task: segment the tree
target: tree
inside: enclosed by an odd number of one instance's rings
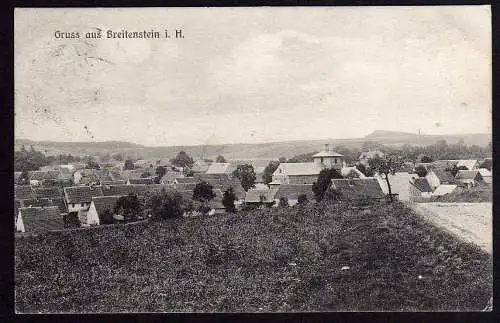
[[[141,209],[141,204],[137,196],[137,195],[130,193],[129,195],[120,197],[117,202],[114,209],[114,214],[118,214],[123,216],[125,222],[132,222],[138,220],[138,215]]]
[[[278,207],[288,207],[289,205],[288,200],[285,196],[281,196],[279,200]]]
[[[459,170],[468,170],[468,168],[464,166],[460,166],[458,167],[454,164],[451,168],[447,168],[444,170],[450,171],[453,176],[455,177],[457,174]]]
[[[135,167],[132,160],[131,159],[127,159],[124,164],[124,169],[127,170],[131,170],[135,169]]]
[[[279,157],[279,163],[285,163],[286,161],[286,157]]]
[[[318,180],[313,184],[312,189],[314,193],[316,201],[318,201],[318,202],[322,200],[325,193],[329,186],[332,179],[341,179],[343,178],[341,174],[340,174],[338,170],[332,168],[330,169],[322,169],[318,177]]]
[[[224,156],[220,155],[216,158],[216,163],[226,163],[226,158],[225,160]]]
[[[363,164],[362,163],[358,163],[356,166],[357,169],[367,177],[371,177],[374,176],[374,173],[372,169],[368,167],[367,167]]]
[[[242,164],[237,166],[237,168],[233,171],[232,176],[239,179],[243,188],[246,191],[255,185],[256,176],[255,171],[252,165],[250,164]]]
[[[426,176],[428,172],[426,168],[422,165],[418,165],[415,169],[415,173],[420,177],[424,177]]]
[[[158,166],[156,169],[155,174],[157,177],[161,179],[166,173],[167,170],[166,169],[164,166]]]
[[[87,162],[86,168],[89,169],[100,169],[100,167],[98,163],[91,157],[90,156]]]
[[[268,183],[272,182],[272,175],[276,170],[279,166],[280,162],[275,161],[271,161],[265,168],[263,174],[263,179],[265,184],[270,184]]]
[[[208,202],[217,196],[215,195],[214,191],[213,193],[213,189],[212,185],[204,181],[203,181],[195,185],[193,192],[193,200],[198,201],[202,203],[202,213],[206,213],[208,210]]]
[[[163,189],[159,192],[148,196],[147,195],[145,204],[147,210],[151,212],[151,216],[153,220],[164,220],[170,218],[174,218],[182,216],[185,209],[185,202],[181,194],[177,192],[173,192]]]
[[[417,159],[417,162],[422,163],[430,163],[434,161],[430,156],[422,154],[420,154]]]
[[[99,214],[99,220],[101,224],[111,224],[115,223],[115,222],[112,211],[108,209],[105,210]]]
[[[23,170],[18,180],[18,184],[21,185],[26,185],[30,183],[30,179],[29,172],[25,170]]]
[[[298,205],[304,205],[308,203],[308,199],[306,194],[300,194],[297,201]]]
[[[176,166],[181,167],[185,167],[192,168],[194,164],[194,161],[192,157],[188,155],[185,151],[180,151],[175,158],[171,159],[171,163]]]
[[[145,173],[144,171],[141,175],[141,178],[147,178],[151,177],[151,174],[150,173],[146,171]]]
[[[226,210],[226,212],[230,213],[234,213],[236,212],[236,208],[234,202],[236,200],[236,196],[235,195],[232,187],[230,186],[224,193],[222,202]]]
[[[403,163],[402,159],[394,155],[387,154],[383,157],[376,156],[368,161],[371,168],[375,171],[380,175],[383,175],[383,180],[384,178],[386,182],[388,187],[390,201],[393,202],[393,197],[390,183],[389,179],[389,175],[394,175],[397,170],[400,169]]]

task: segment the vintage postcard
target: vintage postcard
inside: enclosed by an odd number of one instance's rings
[[[491,6],[422,6],[416,7],[94,8],[16,8],[15,15],[15,140],[14,163],[15,313],[226,312],[452,311],[491,311],[493,307],[492,234],[492,102]]]

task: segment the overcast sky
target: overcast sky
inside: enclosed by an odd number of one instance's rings
[[[15,9],[15,137],[36,140],[86,141],[123,140],[151,146],[264,142],[290,140],[363,137],[374,130],[387,130],[441,134],[491,132],[491,22],[489,6],[431,7],[190,8],[112,9]],[[55,39],[54,31],[78,31],[81,35],[96,28],[133,31],[182,29],[185,39]]]

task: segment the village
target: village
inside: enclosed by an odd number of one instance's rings
[[[332,150],[329,144],[325,144],[324,150],[313,154],[311,162],[288,162],[270,161],[268,165],[254,160],[233,162],[224,160],[224,156],[219,156],[216,161],[194,160],[182,151],[178,155],[192,160],[186,164],[181,160],[161,160],[128,159],[124,162],[113,161],[42,166],[38,171],[15,172],[14,203],[15,230],[20,234],[25,234],[90,227],[113,223],[129,222],[122,213],[128,211],[117,206],[118,199],[133,195],[143,201],[145,197],[162,191],[179,193],[191,205],[182,209],[183,217],[223,213],[252,208],[293,206],[320,201],[313,187],[324,170],[334,170],[336,175],[327,177],[326,197],[334,195],[345,201],[369,201],[374,202],[387,200],[391,197],[400,201],[421,203],[447,201],[447,197],[457,192],[467,192],[482,187],[490,190],[492,183],[491,167],[491,158],[482,159],[422,161],[418,162],[406,160],[399,163],[397,167],[384,174],[370,170],[370,160],[384,159],[384,153],[378,149],[362,152],[357,160],[348,164],[342,155]],[[194,190],[202,183],[206,183],[213,194],[206,200],[195,197]],[[141,209],[133,220],[146,220],[152,217],[151,210]],[[233,205],[229,209],[223,202],[224,196],[230,189],[233,196]],[[245,177],[239,176],[235,171],[240,168],[249,175]],[[201,202],[205,202],[207,209],[200,213]]]

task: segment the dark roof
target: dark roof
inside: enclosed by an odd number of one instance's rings
[[[193,190],[180,190],[176,191],[179,192],[183,198],[183,199],[188,200],[192,200],[193,198]]]
[[[482,177],[478,170],[459,170],[456,176],[456,179],[459,180],[471,180],[476,179],[477,176],[480,180]]]
[[[33,191],[30,185],[15,185],[14,188],[14,193],[15,199],[21,200],[24,199],[35,199],[35,196]]]
[[[181,191],[186,190],[194,190],[195,186],[196,188],[197,183],[179,183],[181,184],[176,184],[175,187],[176,189]]]
[[[103,186],[116,185],[125,185],[126,183],[126,181],[124,180],[112,180],[110,181],[101,181],[101,185]]]
[[[223,192],[227,190],[231,186],[235,195],[239,199],[244,199],[246,194],[243,188],[239,179],[231,176],[227,174],[201,174],[197,176],[201,180],[207,182],[212,185],[214,189],[219,189]]]
[[[73,186],[71,187],[65,187],[64,190],[65,196],[67,203],[84,203],[82,202],[90,203],[92,198],[96,196],[103,196],[103,191],[100,186],[88,187],[90,186]]]
[[[34,193],[36,198],[48,198],[50,199],[63,198],[63,194],[61,190],[59,188],[55,187],[45,187],[43,188],[33,188]]]
[[[54,175],[53,177],[48,171],[31,171],[30,170],[29,175],[30,180],[36,180],[40,181],[46,179],[54,179]]]
[[[92,198],[92,202],[94,205],[98,214],[102,213],[106,210],[113,212],[116,204],[120,196],[102,196],[100,197],[94,197]]]
[[[55,207],[42,207],[22,208],[18,209],[20,210],[24,226],[26,232],[39,233],[50,231],[63,230],[64,228],[64,224],[63,217],[58,207],[54,206]]]
[[[178,177],[180,178],[176,178],[177,183],[192,183],[196,184],[200,182],[200,179],[195,177]]]
[[[161,179],[161,182],[166,183],[172,182],[176,179],[182,177],[183,175],[181,172],[167,171]]]
[[[153,184],[154,182],[154,178],[150,177],[146,178],[137,178],[139,179],[133,178],[129,178],[130,185],[131,184]]]
[[[432,190],[426,178],[420,177],[418,178],[414,178],[412,183],[416,188],[422,192],[432,192]]]
[[[374,178],[355,178],[351,179],[332,179],[331,184],[331,188],[335,190],[341,194],[341,198],[354,200],[359,199],[369,199],[382,198],[385,196],[378,180]]]
[[[117,181],[120,180],[126,182],[126,178],[125,178],[121,175],[119,171],[111,170],[108,173],[108,174],[113,181]]]
[[[443,169],[441,169],[437,168],[439,169],[434,169],[432,170],[437,177],[439,178],[440,182],[451,182],[451,183],[455,181],[455,179],[451,171],[447,171]]]
[[[277,188],[269,189],[264,189],[250,188],[246,193],[245,199],[245,203],[260,203],[261,201],[261,196],[265,197],[264,198],[263,202],[268,203],[270,203],[274,201],[276,194],[278,190]]]
[[[122,196],[132,194],[141,195],[145,195],[148,190],[147,185],[143,184],[132,184],[128,185],[120,185],[102,186],[102,191],[104,196]]]
[[[297,200],[299,195],[304,194],[310,199],[314,197],[314,193],[312,190],[312,184],[280,184],[277,192],[275,198],[280,199],[278,198],[284,197],[290,200]]]

